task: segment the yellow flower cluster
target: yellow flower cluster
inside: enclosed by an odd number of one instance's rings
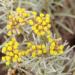
[[[27,44],[27,49],[24,51],[22,51],[18,50],[19,44],[16,40],[15,38],[12,38],[9,42],[5,43],[4,47],[2,49],[2,53],[3,53],[6,55],[2,57],[2,62],[3,60],[6,64],[7,65],[11,65],[9,64],[13,62],[13,63],[17,62],[15,63],[20,62],[21,62],[22,59],[20,58],[23,56],[28,56],[29,55],[34,58],[35,57],[45,54],[49,53],[50,51],[50,55],[54,55],[54,56],[63,54],[63,50],[64,46],[63,45],[59,45],[56,40],[52,40],[52,42],[50,44],[49,49],[44,45],[46,44],[36,44],[29,42]]]
[[[43,44],[36,45],[30,42],[28,42],[27,45],[27,51],[25,51],[25,55],[29,55],[29,54],[33,57],[39,56],[43,54],[47,53],[46,46]]]
[[[17,34],[16,33],[20,34],[21,30],[20,31],[20,26],[25,25],[27,23],[26,18],[28,18],[30,14],[26,12],[24,8],[19,8],[19,6],[16,10],[16,12],[11,11],[13,12],[9,14],[11,15],[8,15],[8,19],[9,19],[6,27],[8,31],[7,35],[10,36],[13,34]]]
[[[53,55],[59,55],[63,54],[63,52],[64,46],[59,44],[56,40],[54,40],[51,42],[50,49],[50,54]]]
[[[15,12],[13,10],[11,13],[8,17],[9,20],[7,24],[7,27],[6,27],[8,31],[7,35],[10,36],[13,34],[17,34],[16,33],[20,34],[21,30],[20,28],[22,25],[26,25],[27,24],[32,25],[32,28],[33,32],[39,36],[43,36],[44,35],[50,30],[51,26],[50,22],[50,18],[49,14],[46,14],[40,13],[38,16],[37,13],[33,11],[30,13],[27,12],[24,8],[20,8],[18,7]],[[31,15],[34,17],[29,18],[30,16]]]
[[[28,22],[32,27],[33,32],[39,36],[43,36],[44,35],[49,31],[50,31],[51,26],[50,21],[50,17],[47,13],[46,15],[42,13],[41,12],[38,16],[36,12],[32,12],[32,13],[34,16],[34,18],[33,19],[28,21]]]
[[[3,60],[6,64],[7,65],[8,65],[13,62],[13,63],[17,62],[21,62],[22,59],[20,58],[23,56],[28,56],[29,55],[34,58],[41,55],[46,54],[50,52],[50,55],[56,55],[54,56],[63,54],[63,50],[64,46],[62,45],[60,45],[56,42],[58,41],[53,40],[50,45],[48,50],[48,48],[47,48],[45,44],[34,44],[30,42],[27,43],[27,49],[24,51],[22,51],[18,50],[19,43],[17,42],[15,38],[12,38],[9,42],[5,43],[4,47],[2,49],[2,53],[6,54],[6,55],[2,57],[2,62]]]
[[[45,45],[46,44],[38,44],[36,45],[30,42],[28,43],[27,48],[28,46],[26,53],[25,51],[25,55],[29,55],[29,54],[33,57],[39,56],[44,54],[48,54],[49,52],[50,55],[54,55],[55,56],[63,54],[63,52],[64,46],[60,44],[55,40],[53,40],[50,45],[48,49]]]
[[[56,55],[60,55],[64,53],[64,46],[61,44],[58,43],[60,42],[56,41],[58,40],[51,37],[51,33],[49,33],[48,32],[47,39],[50,44],[50,54],[55,56]],[[60,40],[61,40],[61,38],[57,38]]]
[[[60,44],[59,43],[57,40],[51,37],[51,33],[50,28],[51,28],[50,17],[48,14],[42,14],[44,13],[37,14],[37,13],[33,11],[29,13],[23,8],[19,8],[19,6],[14,13],[14,10],[8,17],[9,20],[6,27],[8,31],[7,35],[10,36],[17,33],[18,34],[22,33],[21,32],[21,26],[27,25],[31,25],[31,27],[34,33],[38,36],[43,36],[44,38],[44,34],[46,36],[47,40],[47,42],[51,45],[46,46],[45,44],[35,44],[31,42],[29,42],[28,41],[26,50],[20,50],[18,49],[19,45],[19,44],[16,40],[15,38],[12,38],[9,42],[5,43],[4,47],[2,49],[2,53],[3,53],[6,55],[2,57],[2,62],[3,60],[6,64],[7,65],[11,64],[12,63],[17,63],[21,62],[22,59],[20,58],[23,56],[27,56],[29,55],[34,58],[34,57],[49,53],[50,55],[54,55],[54,56],[63,54],[63,52],[64,46]],[[32,14],[32,18],[31,16]]]
[[[6,55],[2,57],[2,61],[3,61],[7,64],[5,65],[10,65],[11,62],[15,63],[16,62],[21,62],[21,58],[24,54],[24,51],[22,51],[18,50],[19,43],[17,42],[15,38],[12,38],[9,42],[5,43],[3,48],[2,49],[2,53],[4,53]]]

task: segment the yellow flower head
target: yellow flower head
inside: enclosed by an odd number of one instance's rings
[[[32,27],[33,32],[39,36],[43,36],[44,35],[49,31],[50,31],[51,26],[50,21],[50,17],[47,13],[46,15],[42,13],[41,12],[38,16],[36,12],[32,12],[34,17],[33,19],[28,21],[28,22]]]
[[[20,57],[21,58],[23,55],[24,57],[24,51],[22,51],[18,50],[19,44],[16,40],[15,38],[12,38],[9,42],[5,43],[3,48],[2,49],[2,53],[6,54],[4,55],[7,55],[2,57],[2,61],[5,61],[6,63],[6,65],[8,65],[13,62],[20,62],[18,61]]]
[[[28,14],[24,8],[19,8],[19,7],[15,10],[17,11],[12,11],[12,14],[11,12],[9,16],[8,14],[8,22],[6,27],[8,31],[7,35],[10,36],[13,34],[17,34],[15,33],[20,34],[21,30],[20,27],[24,25],[26,25],[27,22],[26,19],[27,18],[29,17],[29,12]]]
[[[41,55],[45,53],[47,53],[46,47],[45,44],[37,44],[37,45],[33,43],[29,42],[28,42],[27,46],[28,44],[27,49],[27,51],[25,51],[26,55],[32,55],[30,56],[35,57]],[[28,52],[28,53],[27,54],[27,52]]]
[[[63,51],[64,48],[65,47],[57,42],[59,41],[53,40],[50,45],[50,54],[53,55],[59,55],[63,54],[63,53],[64,49]]]

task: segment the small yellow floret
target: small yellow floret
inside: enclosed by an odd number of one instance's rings
[[[9,66],[10,64],[10,62],[8,60],[6,63],[6,66]]]
[[[6,47],[3,47],[2,49],[2,53],[5,53],[6,51]]]
[[[10,59],[10,56],[5,56],[6,60],[9,61],[10,61],[11,57]]]
[[[58,52],[59,56],[60,55],[64,53],[64,51],[59,49]]]
[[[43,49],[43,53],[47,53],[47,50],[45,49]]]
[[[42,13],[40,13],[40,17],[44,17],[44,14]]]
[[[59,48],[61,50],[63,50],[64,46],[62,45],[60,45]]]
[[[20,7],[19,7],[15,10],[19,13],[21,13],[22,12]]]
[[[40,22],[41,20],[42,22],[41,17],[36,17],[36,21],[38,22],[39,21]]]
[[[14,53],[17,54],[20,52],[17,50],[15,50]]]
[[[18,55],[14,55],[15,58],[18,59]]]
[[[53,51],[53,55],[56,55],[54,56],[58,55],[57,51]]]
[[[54,55],[54,50],[50,50],[50,55]]]
[[[13,47],[9,46],[6,48],[10,51],[13,49],[11,48]]]
[[[11,52],[10,51],[9,56],[14,56],[13,52]]]
[[[8,44],[10,46],[14,43],[11,41],[9,41]]]
[[[32,49],[35,50],[36,48],[36,46],[34,45],[32,45]]]
[[[32,11],[32,13],[35,17],[37,14],[37,12],[36,11]]]
[[[20,23],[23,23],[24,22],[23,18],[20,18],[18,19]]]
[[[43,47],[41,45],[37,45],[37,48],[40,49]]]
[[[30,51],[31,50],[27,50],[26,52],[25,50],[25,54],[26,56],[29,55]]]
[[[43,28],[40,24],[38,27],[38,30],[42,30]]]
[[[13,57],[13,62],[17,62],[17,58]]]
[[[49,36],[47,36],[48,40],[48,42],[51,42],[49,43],[53,42],[53,39]]]
[[[5,61],[6,60],[4,55],[3,57],[2,55],[2,61]]]
[[[42,36],[46,33],[43,31],[41,31],[40,34]]]
[[[36,56],[36,52],[32,52],[32,57],[35,58]]]
[[[22,13],[23,17],[27,17],[29,15],[26,13]]]
[[[8,18],[11,19],[14,17],[11,15],[9,15]]]
[[[7,35],[10,36],[12,35],[12,32],[10,31],[8,31]]]
[[[46,18],[49,18],[51,16],[48,14],[46,14]]]
[[[8,51],[7,50],[6,55],[10,55],[10,52]]]
[[[42,49],[45,49],[46,47],[43,43],[42,45]]]
[[[27,43],[27,47],[29,47],[33,44],[30,42],[29,42]]]
[[[32,26],[32,30],[35,31],[36,29],[36,27],[34,26]]]
[[[23,51],[20,53],[24,56],[25,55],[25,51]]]
[[[33,25],[34,24],[32,20],[30,20],[27,22],[31,25]]]
[[[21,62],[23,60],[20,58],[18,58],[18,62]]]
[[[42,50],[38,50],[38,53],[36,54],[41,55],[42,54]]]
[[[7,28],[8,30],[12,28],[11,25],[7,25]]]
[[[43,20],[42,25],[45,26],[46,24],[45,20],[44,22]]]
[[[19,48],[18,47],[16,44],[12,47],[15,49]]]

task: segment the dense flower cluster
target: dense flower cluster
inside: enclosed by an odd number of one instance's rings
[[[24,8],[20,8],[18,7],[15,12],[12,11],[8,17],[9,21],[8,19],[7,27],[6,27],[8,31],[7,35],[10,36],[13,34],[17,34],[15,33],[20,34],[21,30],[20,27],[26,24],[27,23],[26,18],[28,18],[30,14],[26,12]]]
[[[32,28],[33,32],[39,36],[43,36],[44,35],[49,31],[51,26],[50,23],[50,17],[47,13],[46,15],[42,13],[41,12],[38,16],[37,13],[33,11],[34,12],[30,13],[27,12],[24,8],[20,8],[18,7],[15,12],[11,12],[9,16],[8,17],[9,20],[7,24],[7,28],[8,32],[7,35],[10,36],[13,34],[19,33],[18,34],[21,32],[20,27],[23,25],[29,25],[27,24],[32,25]],[[32,13],[32,15],[33,17],[30,19],[26,19],[29,18]]]
[[[34,34],[34,35],[41,36],[46,37],[46,41],[45,39],[46,42],[41,42],[38,44],[39,43],[35,44],[34,40],[33,42],[28,41],[30,42],[27,42],[27,47],[23,48],[26,50],[21,50],[17,49],[19,48],[19,43],[15,40],[17,39],[13,38],[11,40],[4,44],[4,47],[2,49],[2,53],[3,53],[6,55],[2,57],[2,62],[3,60],[6,64],[7,65],[8,65],[13,62],[14,63],[21,62],[22,59],[20,58],[23,56],[31,56],[33,58],[37,56],[40,56],[46,54],[54,55],[55,56],[63,54],[63,52],[64,46],[57,41],[58,40],[54,38],[53,39],[52,34],[50,30],[51,26],[50,21],[50,16],[47,14],[42,14],[44,13],[36,14],[38,13],[34,11],[30,12],[28,10],[28,12],[23,8],[17,8],[15,13],[15,11],[11,13],[8,17],[8,22],[6,27],[8,31],[7,35],[10,36],[17,33],[17,34],[21,33],[21,26],[27,26],[25,25],[31,26],[28,28],[32,29],[32,30]],[[43,37],[39,37],[41,38]]]
[[[60,44],[55,40],[53,40],[50,45],[48,49],[45,44],[38,44],[36,45],[30,42],[28,42],[27,47],[27,51],[25,51],[25,55],[31,55],[33,57],[39,56],[43,54],[45,54],[56,55],[54,56],[63,54],[63,52],[64,46]]]
[[[5,43],[3,48],[2,49],[2,53],[4,53],[6,55],[2,57],[2,62],[3,60],[6,64],[7,65],[8,65],[12,62],[21,62],[21,58],[24,54],[24,51],[22,51],[18,50],[19,43],[17,42],[15,38],[12,38],[9,42]]]
[[[32,13],[34,16],[35,17],[31,20],[29,20],[29,24],[33,26],[32,27],[33,32],[39,36],[43,36],[44,35],[49,31],[50,31],[51,26],[50,21],[50,17],[47,13],[46,15],[42,13],[41,12],[38,16],[36,12],[32,12]]]
[[[59,55],[63,54],[63,52],[64,46],[58,43],[58,41],[54,40],[51,42],[50,49],[50,54],[53,55]]]
[[[46,53],[47,53],[46,46],[43,44],[37,44],[37,45],[30,42],[28,42],[27,45],[27,50],[26,55],[32,54],[30,55],[33,57],[39,56]]]

